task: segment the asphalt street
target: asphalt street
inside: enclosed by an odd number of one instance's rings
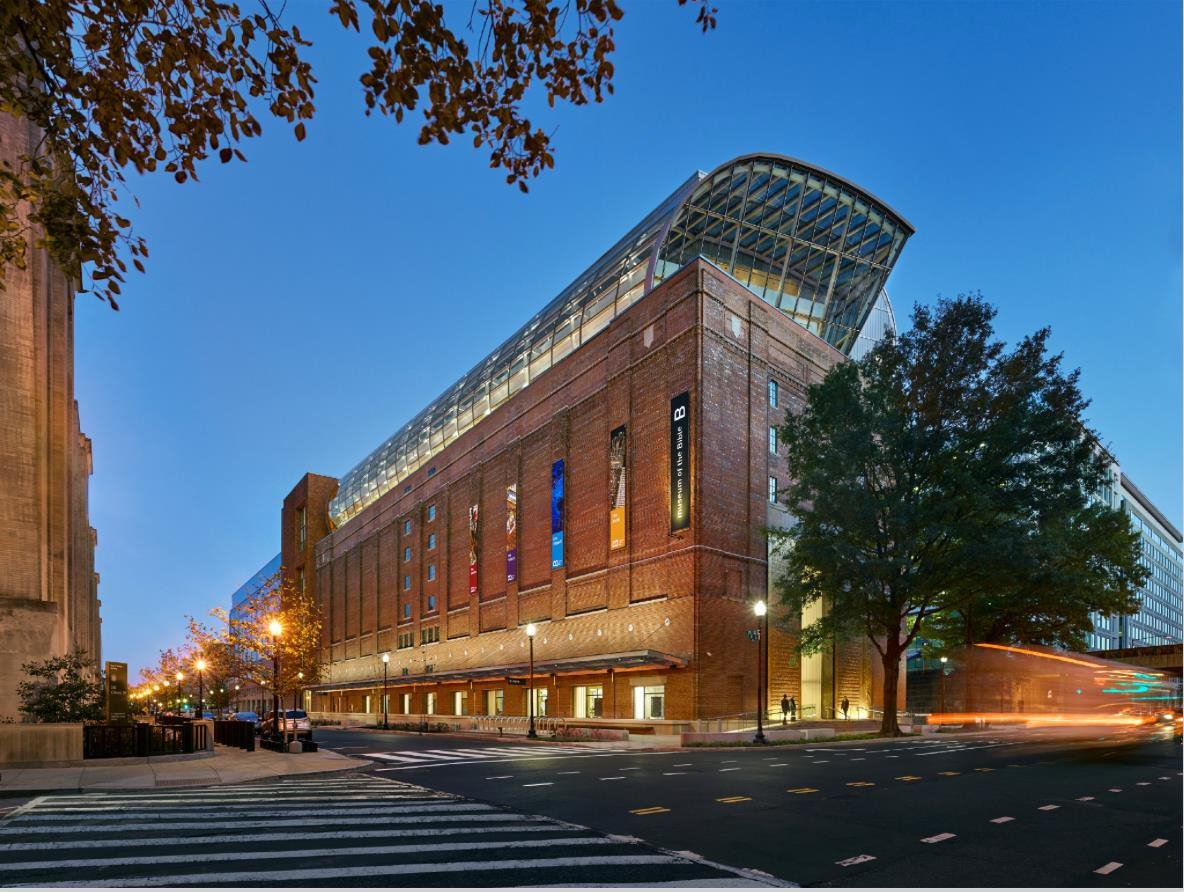
[[[1162,725],[1153,729],[1040,730],[739,749],[698,748],[675,751],[621,751],[440,736],[356,731],[317,731],[322,743],[345,753],[367,755],[378,763],[371,773],[619,835],[634,836],[665,850],[691,852],[711,861],[760,871],[794,884],[876,886],[1096,886],[1181,887],[1181,749]]]
[[[480,803],[372,775],[350,775],[187,789],[145,790],[37,797],[0,820],[0,886],[165,886],[295,887],[330,886],[423,887],[557,885],[629,885],[762,886],[764,881],[678,854],[659,851],[632,838],[613,837],[583,827]]]

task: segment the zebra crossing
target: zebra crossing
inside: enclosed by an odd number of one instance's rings
[[[514,761],[531,761],[560,758],[587,758],[619,755],[627,751],[622,749],[600,750],[589,750],[563,746],[539,745],[517,745],[380,752],[351,752],[350,755],[378,761],[385,765],[378,771],[395,771],[452,764],[475,764]]]
[[[41,796],[0,819],[0,886],[11,887],[315,886],[507,887],[529,885],[761,886],[782,885],[777,880],[650,847],[635,838],[606,835],[574,824],[508,810],[386,778],[360,775],[208,787]]]

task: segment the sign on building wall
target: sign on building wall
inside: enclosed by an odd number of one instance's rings
[[[470,594],[476,594],[478,589],[479,517],[479,506],[475,504],[469,508],[469,590]]]
[[[690,524],[691,421],[689,412],[690,406],[689,393],[685,392],[671,399],[670,446],[670,493],[671,531],[686,529]]]
[[[506,578],[507,582],[514,582],[517,578],[517,491],[516,482],[506,486]]]
[[[553,570],[564,566],[564,461],[561,459],[554,462],[552,466],[551,501],[551,566]]]
[[[626,426],[621,426],[611,431],[610,440],[609,519],[610,531],[610,549],[619,549],[625,547],[626,541]]]

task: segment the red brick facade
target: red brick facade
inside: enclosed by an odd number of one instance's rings
[[[755,708],[757,646],[745,633],[756,625],[751,605],[768,596],[768,551],[764,529],[781,515],[767,500],[770,474],[785,482],[784,459],[769,450],[769,427],[800,405],[804,389],[843,356],[708,264],[698,260],[653,290],[580,348],[548,370],[356,517],[315,543],[315,589],[325,614],[325,681],[313,692],[312,709],[330,712],[380,712],[381,654],[390,652],[390,712],[403,713],[403,694],[412,694],[409,713],[425,713],[428,693],[436,694],[435,713],[454,714],[454,693],[466,693],[465,714],[484,714],[487,691],[502,691],[504,713],[525,713],[525,688],[506,681],[523,675],[527,659],[526,623],[535,622],[536,685],[548,687],[547,714],[573,716],[572,691],[577,684],[603,687],[605,719],[633,719],[636,686],[664,686],[666,719],[716,718]],[[684,391],[690,395],[691,523],[672,533],[670,498],[671,399]],[[768,704],[790,692],[801,704],[800,666],[791,646],[800,622],[773,605]],[[626,545],[609,548],[609,432],[626,427]],[[561,458],[565,464],[565,565],[551,569],[551,468]],[[842,656],[838,696],[869,704],[863,647]],[[507,582],[506,486],[517,487],[517,579]],[[470,592],[470,507],[478,506],[477,591]],[[329,478],[309,477],[303,481],[318,512],[332,494]],[[288,555],[293,495],[284,510],[284,555]],[[769,378],[778,382],[778,407],[770,407]]]

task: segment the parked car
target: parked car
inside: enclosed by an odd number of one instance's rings
[[[254,724],[257,729],[260,724],[260,718],[256,712],[252,711],[239,711],[232,714],[232,719],[239,721],[248,721]]]
[[[295,732],[295,736],[302,739],[311,739],[311,725],[307,714],[304,710],[290,709],[281,713],[280,722],[280,732]],[[270,714],[263,719],[262,728],[265,732],[271,733],[274,725],[274,718]]]

